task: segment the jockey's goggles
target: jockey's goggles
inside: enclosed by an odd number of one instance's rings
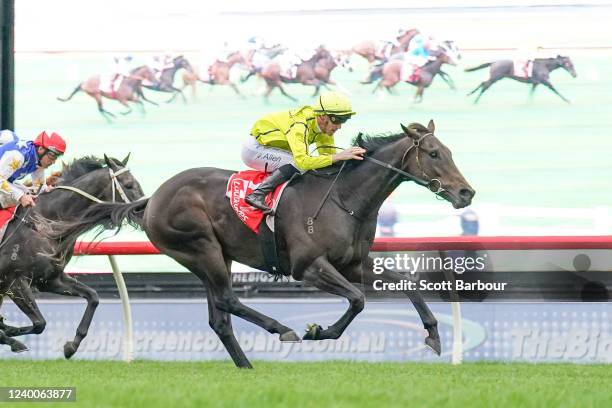
[[[352,115],[343,115],[327,114],[327,115],[332,123],[335,124],[342,124],[349,120],[351,116]]]
[[[46,154],[50,156],[50,158],[55,159],[59,158],[63,153],[60,152],[54,149],[48,148]]]

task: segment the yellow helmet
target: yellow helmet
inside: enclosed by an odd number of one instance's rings
[[[350,116],[357,114],[352,109],[351,103],[348,97],[343,93],[332,91],[326,91],[321,94],[313,106],[315,114],[320,115]]]

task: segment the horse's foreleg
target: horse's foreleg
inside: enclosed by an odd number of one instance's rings
[[[425,339],[425,343],[430,347],[440,356],[441,350],[441,344],[439,334],[437,328],[437,321],[433,314],[425,302],[419,290],[408,290],[404,291],[414,306],[424,326],[428,333],[428,337]],[[352,282],[359,282],[365,285],[372,285],[374,281],[379,280],[386,282],[398,283],[406,280],[406,277],[396,272],[385,269],[381,274],[374,274],[374,265],[372,257],[368,257],[364,263],[362,270],[363,272],[361,276],[353,275]]]
[[[122,99],[118,99],[117,101],[127,108],[127,111],[120,112],[121,115],[126,115],[132,112],[132,110],[130,106],[129,105],[126,100]]]
[[[557,95],[564,101],[567,103],[571,103],[571,102],[558,92],[552,84],[547,80],[542,80],[541,83],[542,84],[547,87],[551,90]]]
[[[349,308],[340,318],[337,322],[333,324],[326,329],[322,329],[319,325],[313,324],[308,327],[307,332],[302,339],[307,340],[338,339],[356,316],[363,310],[365,303],[365,297],[363,293],[353,285],[341,274],[324,258],[320,257],[315,260],[304,272],[304,280],[310,284],[326,292],[344,297],[349,301]]]
[[[280,83],[277,85],[281,93],[288,98],[295,102],[297,102],[297,99],[288,94],[285,90],[282,84]],[[271,87],[270,90],[271,92]],[[268,94],[269,96],[269,93]]]
[[[73,278],[61,273],[55,280],[47,281],[45,285],[40,287],[42,291],[54,293],[67,296],[83,297],[87,302],[87,306],[82,318],[78,326],[74,340],[66,342],[64,346],[64,355],[67,360],[76,352],[82,340],[86,337],[99,301],[98,295],[94,290]]]
[[[159,104],[154,101],[151,100],[146,97],[141,87],[138,91],[138,96],[139,96],[145,101],[146,101],[151,104],[155,106],[159,106]]]
[[[450,75],[445,72],[441,70],[440,69],[439,74],[440,76],[449,87],[452,90],[456,90],[456,87],[454,82],[450,76]]]
[[[11,337],[32,334],[39,334],[43,332],[46,326],[46,322],[35,301],[35,299],[30,287],[30,283],[25,278],[21,277],[16,279],[8,289],[6,293],[23,313],[26,314],[31,321],[33,325],[22,327],[4,326],[3,330],[6,335]]]
[[[240,98],[244,98],[244,96],[240,91],[236,85],[232,82],[227,81],[230,86],[236,93]]]
[[[417,86],[417,90],[415,94],[414,101],[416,103],[421,103],[423,99],[424,85],[420,84]]]

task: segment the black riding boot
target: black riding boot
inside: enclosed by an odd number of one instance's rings
[[[273,210],[266,205],[265,200],[268,194],[272,192],[279,185],[284,182],[289,180],[293,174],[294,174],[300,171],[293,166],[289,164],[282,166],[276,170],[261,183],[252,193],[245,197],[245,202],[252,206],[262,210],[265,214],[269,214],[273,215]]]

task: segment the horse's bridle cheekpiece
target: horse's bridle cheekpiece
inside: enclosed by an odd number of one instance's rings
[[[130,203],[131,201],[127,196],[124,191],[122,186],[117,177],[125,172],[129,172],[129,168],[125,167],[116,172],[114,172],[112,168],[108,167],[109,173],[112,183],[112,203],[116,202],[116,191],[118,191],[121,197],[125,203]],[[56,189],[62,189],[71,191],[76,193],[94,202],[99,203],[103,203],[105,202],[96,197],[82,190],[75,187],[69,186],[57,186]]]
[[[427,188],[439,197],[441,193],[447,191],[442,186],[442,184],[440,180],[436,178],[430,178],[423,170],[419,160],[419,149],[421,141],[426,137],[434,134],[430,132],[425,134],[418,139],[413,141],[413,144],[403,153],[401,165],[403,166],[409,152],[414,148],[416,148],[416,161],[420,171],[428,180],[415,176],[403,170],[371,157],[365,157],[365,159],[386,168],[399,174],[405,179],[416,183]],[[433,188],[437,182],[438,188]]]

